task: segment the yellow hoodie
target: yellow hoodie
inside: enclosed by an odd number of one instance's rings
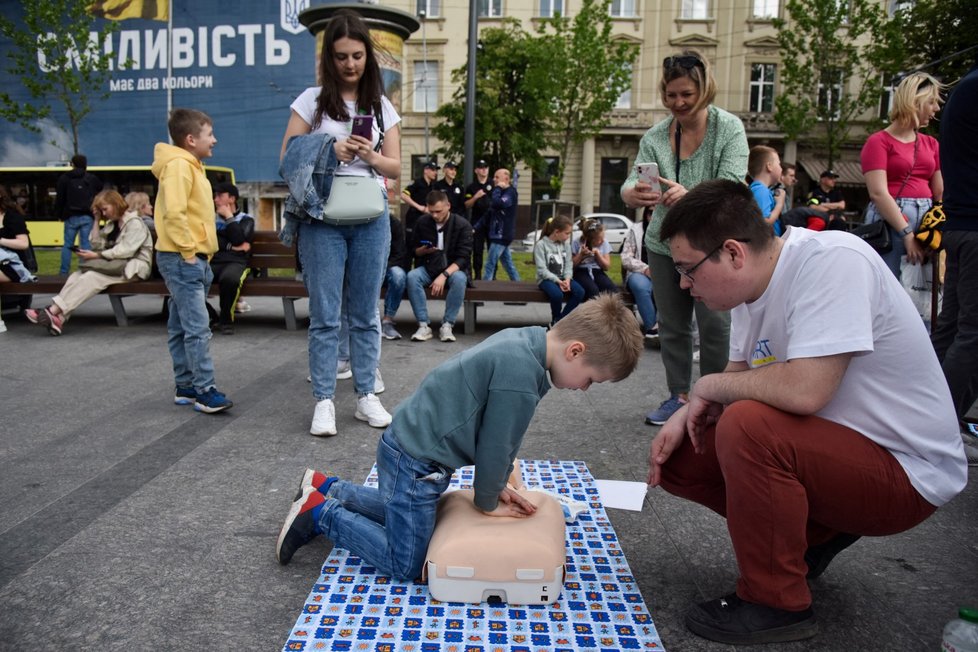
[[[157,251],[179,253],[184,259],[189,260],[199,253],[210,256],[217,251],[218,246],[212,188],[204,173],[202,164],[195,156],[185,149],[164,143],[156,143],[152,172],[160,181],[154,209],[154,219],[157,235]]]

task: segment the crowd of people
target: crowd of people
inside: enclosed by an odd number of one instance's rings
[[[423,177],[404,187],[405,223],[387,209],[387,183],[400,177],[400,117],[384,94],[378,61],[366,24],[352,11],[340,10],[324,29],[320,81],[293,101],[280,154],[290,191],[283,241],[296,244],[309,299],[308,358],[313,397],[312,436],[336,436],[336,379],[348,373],[356,389],[355,417],[385,431],[377,447],[378,490],[307,469],[276,541],[275,556],[283,565],[318,535],[353,551],[382,573],[401,579],[417,578],[434,525],[437,501],[456,467],[476,464],[475,506],[487,515],[532,518],[535,508],[505,484],[534,410],[551,386],[585,390],[593,383],[621,380],[636,370],[646,337],[659,337],[668,395],[644,420],[660,427],[650,444],[648,483],[711,509],[725,518],[740,573],[731,593],[691,607],[685,623],[696,635],[730,644],[782,642],[812,637],[817,631],[810,587],[835,556],[864,537],[899,533],[925,520],[966,486],[967,464],[961,427],[978,394],[978,241],[978,123],[971,114],[978,95],[978,65],[960,82],[944,107],[941,142],[919,131],[939,112],[942,85],[927,73],[912,73],[897,86],[889,126],[868,138],[860,158],[871,200],[867,218],[886,222],[894,247],[882,255],[849,233],[836,172],[826,169],[797,215],[791,201],[796,169],[765,144],[749,148],[742,120],[714,104],[718,88],[708,59],[689,49],[663,60],[659,90],[668,115],[643,135],[635,164],[656,163],[660,176],[652,182],[634,170],[621,187],[621,200],[643,214],[622,245],[622,282],[634,298],[639,319],[619,298],[619,285],[609,277],[610,249],[600,220],[572,221],[559,213],[547,221],[533,251],[537,282],[550,301],[550,324],[501,331],[434,368],[392,415],[379,403],[381,341],[401,339],[393,320],[406,292],[417,326],[411,340],[422,342],[435,337],[426,294],[445,300],[438,338],[448,343],[469,282],[495,278],[497,265],[519,281],[510,251],[519,196],[509,170],[476,162],[474,182],[463,188],[454,162],[424,164]],[[217,387],[209,346],[211,323],[231,334],[254,233],[254,218],[238,210],[238,189],[227,183],[212,188],[201,167],[217,142],[211,117],[193,109],[175,109],[168,123],[172,144],[157,143],[152,167],[160,186],[155,202],[99,188],[80,159],[65,179],[65,248],[80,264],[48,307],[27,310],[27,319],[58,335],[77,306],[112,283],[149,278],[154,260],[170,294],[167,329],[177,404],[216,414],[234,405]],[[920,264],[930,255],[915,236],[925,212],[941,200],[948,217],[944,230],[947,266],[943,307],[931,335],[900,282],[901,266]],[[364,178],[381,209],[352,219],[334,217],[325,201],[344,177]],[[26,249],[26,230],[6,195],[0,193],[0,252]],[[0,258],[0,282],[20,280],[19,256]],[[908,376],[915,377],[913,401],[880,380]],[[372,116],[369,135],[351,133],[353,116]],[[206,291],[217,279],[220,309],[209,316]],[[699,336],[699,376],[693,377],[695,331]],[[377,297],[388,286],[381,315]]]

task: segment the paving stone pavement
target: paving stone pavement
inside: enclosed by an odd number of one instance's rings
[[[148,319],[128,328],[116,328],[107,298],[97,297],[81,308],[58,339],[11,313],[3,315],[9,329],[0,339],[0,650],[280,650],[327,553],[326,543],[314,543],[285,568],[274,561],[274,541],[303,469],[312,466],[361,481],[371,467],[380,431],[356,420],[352,380],[339,381],[336,401],[339,435],[328,439],[308,436],[314,402],[307,381],[306,333],[285,331],[278,300],[250,299],[255,311],[241,316],[235,336],[215,335],[211,343],[219,385],[237,404],[228,414],[207,416],[173,404],[171,370],[157,298],[128,298],[129,311]],[[887,538],[863,539],[842,554],[812,587],[821,633],[810,641],[765,648],[783,650],[938,650],[942,627],[962,605],[978,606],[978,491],[973,470],[967,490],[913,531]],[[690,604],[732,591],[738,573],[723,520],[705,509],[652,489],[641,512],[608,511],[667,650],[732,650],[687,633],[682,615]],[[555,389],[544,399],[525,439],[523,458],[585,460],[595,478],[644,481],[648,444],[656,429],[643,424],[643,414],[666,397],[659,352],[648,347],[635,375],[618,384],[598,385],[581,394]],[[546,307],[491,304],[480,309],[478,330],[451,343],[407,341],[415,327],[406,301],[397,317],[403,340],[383,343],[384,406],[392,410],[433,366],[503,327],[547,323]]]

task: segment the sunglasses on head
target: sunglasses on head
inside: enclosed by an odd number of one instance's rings
[[[691,70],[698,66],[705,70],[703,62],[697,57],[693,55],[678,55],[668,57],[663,60],[663,66],[667,71],[679,68],[686,70]]]

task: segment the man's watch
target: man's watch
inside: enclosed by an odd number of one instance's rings
[[[451,274],[446,271],[448,270],[444,270],[441,274],[443,276],[447,279],[450,279],[451,275]]]
[[[911,226],[907,225],[900,232],[901,237],[904,237],[908,235],[913,233],[913,230]]]

